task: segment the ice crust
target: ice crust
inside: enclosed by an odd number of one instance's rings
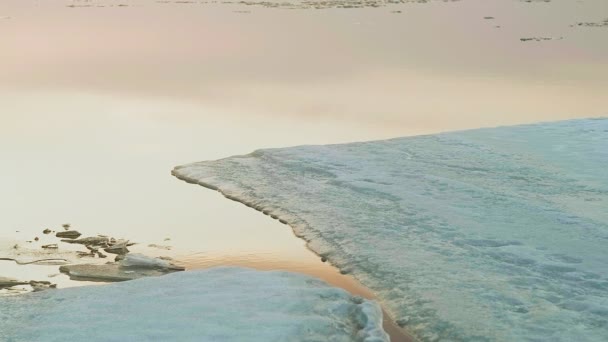
[[[147,278],[109,285],[72,288],[0,298],[0,341],[8,341],[245,341],[359,341],[374,342],[389,341],[382,328],[382,312],[377,303],[352,296],[342,289],[334,288],[319,280],[299,274],[277,271],[265,272],[233,267],[222,267],[200,271],[181,272],[159,277]]]
[[[374,290],[402,326],[406,327],[422,340],[511,341],[608,341],[608,119],[586,119],[465,131],[371,142],[261,150],[246,155],[176,167],[174,174],[181,179],[221,191],[227,197],[245,204],[292,226],[295,233],[309,242],[309,247]]]

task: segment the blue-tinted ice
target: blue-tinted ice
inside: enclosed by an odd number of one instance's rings
[[[382,329],[382,311],[375,302],[352,296],[344,290],[332,287],[321,281],[305,275],[279,271],[265,272],[233,267],[223,267],[199,271],[179,272],[164,276],[146,278],[108,285],[54,290],[11,297],[0,297],[0,342],[73,341],[103,342],[116,341],[161,341],[198,342],[285,341],[388,342],[388,337]]]
[[[309,241],[310,248],[373,289],[400,323],[423,340],[497,340],[608,341],[608,119],[590,119],[466,131],[372,142],[262,150],[247,155],[183,166],[174,171],[178,177],[220,190],[227,196],[289,223],[298,235]]]

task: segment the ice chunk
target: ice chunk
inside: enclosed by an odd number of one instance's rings
[[[78,280],[105,281],[109,282],[133,280],[145,277],[158,276],[177,271],[183,271],[184,267],[178,266],[162,259],[150,257],[140,254],[128,254],[118,263],[114,263],[110,262],[102,265],[96,264],[76,264],[61,266],[60,271],[69,275],[71,279]]]
[[[174,273],[163,277],[148,278],[108,285],[72,288],[0,299],[0,341],[246,341],[389,341],[382,328],[382,312],[376,303],[353,296],[341,289],[331,287],[319,280],[303,275],[278,271],[264,272],[241,268],[224,267],[200,271]]]
[[[184,268],[173,264],[165,260],[159,258],[155,258],[147,256],[140,254],[127,254],[124,258],[120,263],[122,267],[139,268],[163,269],[168,270],[184,270]]]
[[[247,155],[177,167],[173,173],[181,179],[221,191],[226,197],[243,203],[292,226],[296,234],[307,240],[311,249],[373,289],[397,319],[422,340],[497,340],[607,341],[608,337],[608,197],[608,119],[588,119],[456,132],[372,142],[262,150]]]

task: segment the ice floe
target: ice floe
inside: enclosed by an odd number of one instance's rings
[[[607,341],[608,335],[608,119],[589,119],[465,131],[371,142],[261,150],[246,155],[176,167],[174,174],[181,179],[220,191],[228,198],[241,202],[293,227],[295,233],[308,241],[310,248],[375,291],[401,325],[406,327],[422,340],[496,340]]]
[[[307,276],[280,271],[264,272],[243,268],[222,267],[202,271],[182,272],[164,276],[108,285],[73,288],[0,298],[0,341],[246,341],[360,341],[373,342],[388,341],[388,337],[382,329],[382,311],[376,303],[353,296],[341,289],[331,287],[319,280]]]

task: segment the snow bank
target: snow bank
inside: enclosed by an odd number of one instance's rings
[[[608,119],[589,119],[469,131],[350,144],[262,150],[247,155],[177,167],[173,173],[181,179],[221,191],[225,195],[291,225],[296,233],[308,241],[312,249],[374,290],[402,325],[424,340],[498,340],[607,341],[608,335]]]
[[[89,286],[0,298],[0,340],[5,341],[238,341],[389,341],[382,328],[382,312],[377,304],[351,295],[343,290],[331,287],[323,282],[307,276],[285,272],[263,272],[242,268],[225,267],[199,271],[174,273],[169,275],[101,286]]]

